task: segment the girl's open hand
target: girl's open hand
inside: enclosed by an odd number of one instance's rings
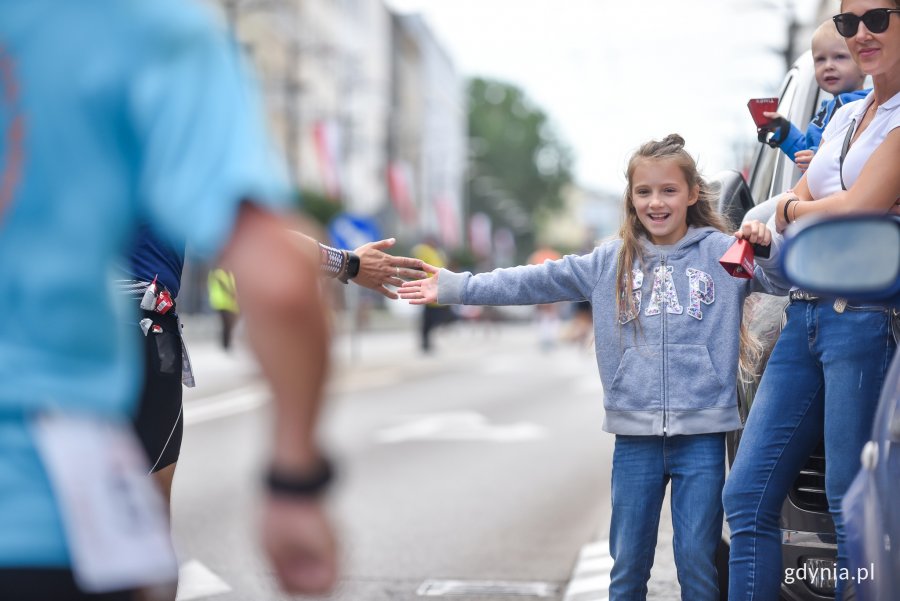
[[[433,275],[424,279],[404,282],[397,290],[400,298],[408,300],[410,304],[417,305],[431,304],[437,302],[439,273],[440,269],[424,262],[422,268],[425,272]]]
[[[770,246],[772,238],[771,232],[768,228],[765,223],[755,220],[751,220],[742,224],[741,228],[734,233],[734,236],[739,239],[744,239],[753,244],[758,244],[764,246]]]

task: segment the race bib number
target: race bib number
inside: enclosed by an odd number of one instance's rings
[[[149,476],[145,458],[128,425],[88,417],[45,413],[34,419],[32,424],[38,450],[48,473],[64,523],[74,576],[79,586],[86,592],[94,593],[136,588],[172,582],[176,579],[178,566],[171,544],[164,502]]]

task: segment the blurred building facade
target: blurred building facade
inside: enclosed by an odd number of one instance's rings
[[[467,113],[464,82],[444,48],[419,16],[393,14],[382,0],[206,0],[221,16],[225,25],[232,31],[255,68],[263,96],[270,128],[298,190],[320,193],[339,203],[345,211],[377,219],[386,235],[396,236],[409,247],[428,235],[435,235],[448,249],[463,244],[465,158],[467,145]],[[204,309],[203,285],[206,267],[187,262],[180,308],[188,313]]]
[[[410,236],[433,232],[448,244],[461,243],[463,180],[467,139],[464,83],[446,52],[419,15],[393,15],[382,0],[208,0],[218,6],[259,73],[272,130],[299,188],[317,191],[341,202],[347,211],[379,217],[387,227],[399,227]]]
[[[549,247],[566,252],[582,253],[595,246],[596,242],[613,236],[617,233],[621,223],[623,202],[621,194],[588,189],[577,185],[571,185],[566,190],[564,197],[564,209],[545,221],[540,230],[538,241],[541,246]]]
[[[447,248],[455,248],[463,244],[464,202],[464,181],[468,142],[465,86],[451,59],[419,15],[395,15],[393,19],[393,72],[394,81],[391,117],[389,181],[397,231],[402,235],[408,233],[435,237]]]

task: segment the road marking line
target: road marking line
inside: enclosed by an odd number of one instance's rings
[[[417,596],[520,596],[546,598],[556,596],[558,588],[555,584],[546,582],[490,581],[433,580],[425,580],[416,591]]]
[[[406,423],[383,429],[375,434],[376,442],[388,444],[411,441],[470,441],[515,442],[542,439],[546,437],[546,429],[535,424],[523,422],[511,424],[497,425],[489,423],[487,417],[475,412],[454,412],[417,416],[408,416]]]
[[[602,557],[586,559],[579,562],[576,567],[576,574],[580,574],[588,572],[604,572],[609,573],[613,564],[612,558],[607,556],[608,557]]]
[[[564,596],[562,601],[607,601],[610,582],[610,573],[614,562],[609,554],[608,540],[588,544],[582,547]]]
[[[269,390],[262,384],[255,384],[243,388],[184,404],[184,421],[186,426],[227,417],[255,409],[267,403],[269,398]]]
[[[176,601],[185,601],[227,593],[232,590],[230,586],[203,564],[197,560],[189,560],[179,567],[179,580]]]
[[[587,592],[607,593],[610,582],[610,578],[608,574],[606,575],[587,578],[579,578],[571,582],[567,588],[566,593],[566,600],[571,596]]]

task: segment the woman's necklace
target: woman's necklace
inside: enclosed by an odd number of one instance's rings
[[[874,98],[867,109],[866,117],[871,116],[871,120],[873,120],[877,112],[879,106]]]
[[[857,140],[862,133],[867,127],[871,120],[869,118],[870,114],[874,116],[876,111],[873,108],[877,109],[874,99],[866,109],[852,137],[851,144]]]

